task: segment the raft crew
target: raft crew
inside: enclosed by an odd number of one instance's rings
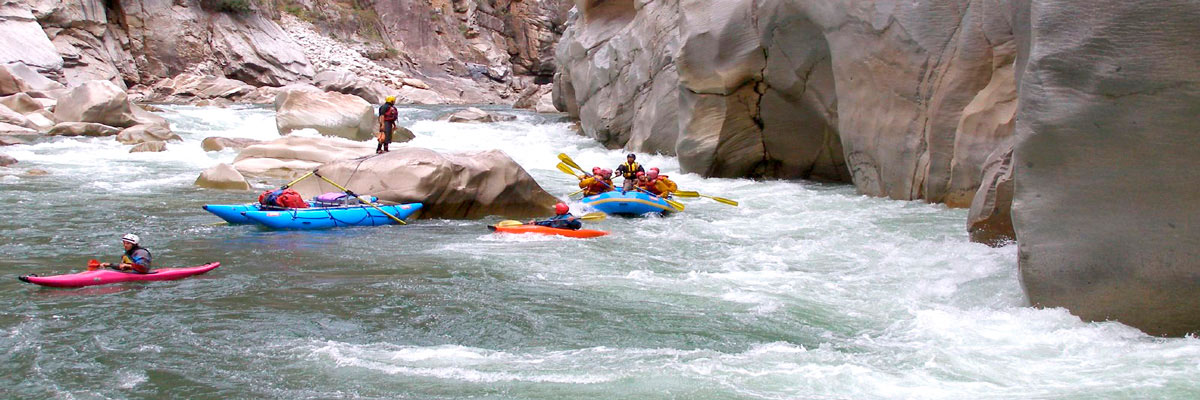
[[[636,161],[635,163],[636,155],[632,153],[627,155],[627,161],[616,168],[616,173],[621,175],[624,179],[622,191],[626,192],[634,189],[637,178],[637,173],[645,171]]]
[[[151,254],[149,250],[140,246],[140,239],[136,234],[131,233],[124,235],[121,239],[125,251],[119,264],[107,263],[101,263],[99,267],[106,268],[111,268],[128,272],[144,274],[149,273],[152,266]]]
[[[674,192],[678,191],[677,183],[669,179],[667,175],[659,175],[659,169],[655,167],[650,169],[645,175],[647,184],[643,188],[650,192],[663,197],[669,197]]]
[[[569,207],[564,203],[559,202],[555,206],[555,216],[546,220],[538,221],[530,221],[529,224],[534,225],[544,226],[552,228],[578,230],[582,228],[582,224],[580,220],[569,212]]]
[[[611,179],[611,171],[597,167],[592,168],[592,175],[585,178],[580,181],[579,186],[583,191],[583,196],[590,196],[606,192],[613,190],[613,183]]]
[[[381,154],[389,151],[389,145],[392,140],[393,133],[398,115],[398,110],[394,105],[396,99],[395,96],[388,96],[385,103],[379,107],[379,130],[380,134],[376,151],[376,154]]]

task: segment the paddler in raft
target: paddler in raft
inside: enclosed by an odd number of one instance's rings
[[[627,161],[619,166],[617,168],[615,172],[621,175],[624,179],[622,191],[626,192],[634,190],[637,179],[637,174],[640,172],[645,172],[641,165],[636,162],[636,155],[632,153],[627,155]]]
[[[645,175],[645,183],[641,185],[642,188],[654,194],[665,198],[670,197],[673,192],[678,191],[678,187],[676,183],[669,179],[667,175],[660,175],[657,166],[649,170]]]
[[[535,225],[544,226],[552,228],[563,229],[578,230],[582,228],[582,222],[576,217],[569,212],[569,207],[564,203],[560,202],[555,205],[555,210],[556,214],[554,217],[540,221],[532,220],[527,223],[530,225]]]
[[[105,268],[111,268],[122,271],[143,274],[149,273],[152,266],[152,257],[149,250],[140,246],[140,239],[136,234],[130,233],[122,236],[121,241],[125,251],[120,262],[116,264],[110,263],[100,263],[98,267]]]
[[[583,191],[583,196],[590,196],[610,191],[613,187],[613,183],[611,179],[611,171],[597,167],[592,168],[592,175],[581,179],[579,186]]]

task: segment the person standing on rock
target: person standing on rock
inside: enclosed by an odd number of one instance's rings
[[[395,96],[388,96],[385,103],[379,107],[379,130],[380,134],[376,152],[378,154],[390,151],[389,148],[398,115],[398,110],[394,105],[396,99]]]
[[[627,155],[627,161],[619,166],[616,170],[616,173],[621,174],[624,179],[622,192],[626,192],[632,190],[634,190],[637,179],[637,174],[640,172],[644,173],[644,169],[636,161],[636,155],[632,153]]]

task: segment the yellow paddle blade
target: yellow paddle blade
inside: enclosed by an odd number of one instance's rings
[[[687,198],[693,198],[700,197],[700,196],[697,192],[693,191],[678,191],[671,193],[675,196]]]
[[[599,221],[607,219],[607,214],[600,212],[591,212],[581,216],[580,219],[588,221]]]
[[[218,222],[205,225],[207,226],[222,226],[230,224],[226,221],[222,221],[220,222]]]
[[[579,190],[574,192],[573,192],[568,195],[568,197],[572,197],[583,193],[583,190]]]
[[[737,207],[739,204],[738,202],[733,200],[719,197],[709,196],[703,196],[718,202],[729,205]]]
[[[666,202],[678,211],[684,211],[685,208],[683,204],[673,200],[668,199],[664,199]]]
[[[524,223],[519,221],[511,220],[506,220],[498,222],[494,225],[496,226],[507,227],[524,225]]]
[[[572,169],[565,164],[561,163],[559,163],[556,167],[561,171],[565,173],[573,176],[577,178],[580,178]]]
[[[562,162],[572,167],[581,171],[586,171],[576,163],[568,156],[564,153],[559,153],[558,157]]]

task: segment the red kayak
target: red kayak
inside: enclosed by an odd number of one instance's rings
[[[174,280],[205,273],[220,266],[220,262],[216,262],[195,267],[165,268],[156,269],[146,274],[131,273],[108,269],[101,269],[72,274],[48,276],[44,277],[32,275],[18,277],[22,281],[45,286],[71,288],[135,281],[155,281]]]
[[[504,233],[532,233],[548,235],[555,235],[576,238],[592,238],[606,235],[609,233],[604,231],[581,229],[577,230],[553,228],[537,225],[530,225],[503,226],[495,226],[489,225],[488,228],[494,231]]]

